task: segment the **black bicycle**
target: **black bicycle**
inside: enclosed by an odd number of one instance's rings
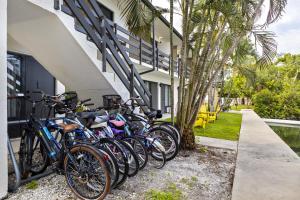
[[[77,128],[77,124],[70,124],[63,126],[53,123],[53,121],[49,119],[51,109],[57,106],[64,106],[57,96],[49,96],[40,91],[34,93],[40,93],[42,98],[38,101],[34,101],[28,98],[24,98],[32,104],[32,111],[21,138],[20,153],[20,168],[23,179],[30,175],[43,172],[49,165],[57,171],[65,174],[66,180],[68,185],[71,189],[79,198],[86,199],[104,199],[110,190],[111,182],[109,171],[106,166],[104,160],[106,157],[96,148],[90,144],[78,143],[71,146],[70,145],[66,145],[65,140],[69,135],[70,132]],[[39,103],[44,103],[49,109],[49,113],[47,119],[41,120],[35,116],[36,110],[36,105]],[[62,130],[63,134],[60,139],[60,142],[53,136],[49,129],[53,128],[53,126]]]

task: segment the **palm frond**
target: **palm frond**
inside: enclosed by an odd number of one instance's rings
[[[248,56],[250,56],[254,58],[258,58],[256,57],[258,56],[254,47],[249,38],[245,37],[239,43],[233,54],[232,59],[235,64],[239,66],[241,64],[246,60]]]
[[[121,13],[121,17],[124,18],[130,32],[143,38],[149,40],[151,35],[151,24],[153,21],[156,15],[158,15],[161,13],[156,13],[150,10],[142,1],[143,0],[118,0],[118,5],[122,11]]]
[[[277,44],[274,38],[275,36],[275,34],[273,32],[261,30],[255,30],[257,31],[253,31],[253,32],[255,39],[256,44],[260,45],[262,49],[262,54],[259,59],[258,61],[258,65],[262,68],[263,68],[271,64],[277,53]]]
[[[254,86],[256,81],[257,76],[256,69],[251,67],[252,66],[246,66],[238,65],[240,66],[236,66],[239,73],[240,74],[244,76],[245,77],[246,77],[248,87],[249,86]]]
[[[277,21],[282,15],[287,4],[287,0],[269,0],[270,7],[269,8],[268,14],[267,16],[266,25],[268,25]]]

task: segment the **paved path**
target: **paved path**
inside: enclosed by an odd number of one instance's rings
[[[237,141],[233,141],[220,139],[206,137],[200,136],[196,136],[196,142],[202,145],[213,147],[229,149],[233,150],[237,150]]]
[[[300,200],[300,159],[272,130],[269,126],[265,124],[261,118],[254,112],[250,110],[243,110],[243,117],[238,149],[236,168],[232,194],[232,200]]]

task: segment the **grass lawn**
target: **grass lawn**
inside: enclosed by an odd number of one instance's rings
[[[253,106],[251,105],[240,105],[236,106],[232,105],[230,108],[231,110],[235,110],[240,111],[242,109],[253,109]]]
[[[196,128],[194,129],[195,135],[222,139],[231,140],[238,140],[240,129],[241,124],[242,116],[241,114],[231,113],[221,112],[218,117],[218,118],[215,123],[208,123],[205,129],[201,128]]]

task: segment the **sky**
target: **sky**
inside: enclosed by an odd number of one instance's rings
[[[288,3],[284,13],[281,19],[268,27],[267,30],[273,31],[276,35],[275,39],[278,45],[277,50],[278,54],[289,53],[296,54],[300,54],[300,0],[288,0]],[[156,6],[164,7],[168,8],[169,4],[168,0],[152,0],[152,3]],[[180,15],[175,14],[174,19],[174,26],[180,33],[181,27],[181,19]],[[263,11],[262,18],[264,18],[266,14],[266,11],[269,5],[265,5]],[[164,16],[169,20],[169,15],[165,14]]]

